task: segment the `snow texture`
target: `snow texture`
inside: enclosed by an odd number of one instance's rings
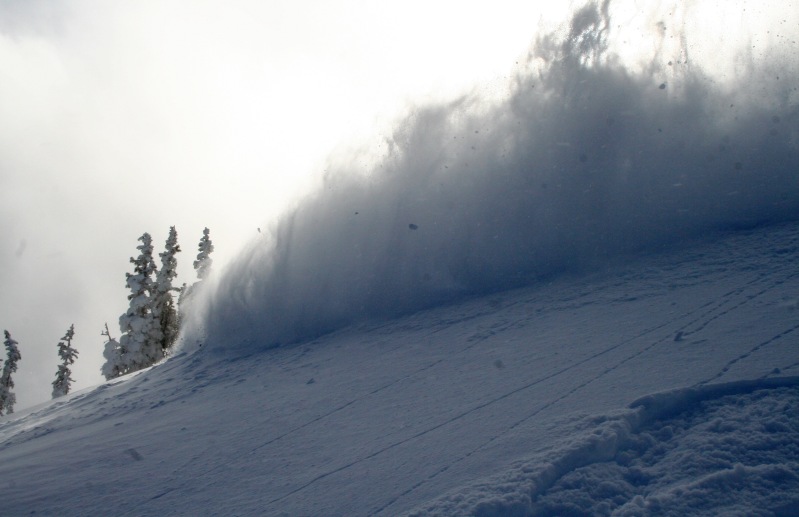
[[[520,463],[512,469],[478,487],[470,487],[410,513],[414,515],[604,515],[627,516],[664,515],[796,515],[799,505],[799,376],[751,381],[741,381],[676,390],[643,397],[631,405],[636,411],[605,417],[594,417],[595,428],[582,434],[566,447]]]

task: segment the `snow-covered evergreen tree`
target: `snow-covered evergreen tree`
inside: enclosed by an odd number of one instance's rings
[[[18,348],[18,342],[12,339],[9,332],[4,330],[5,338],[4,344],[7,352],[7,357],[0,378],[0,415],[13,413],[13,408],[16,402],[16,397],[12,390],[14,385],[12,374],[17,371],[17,363],[21,358]]]
[[[123,374],[123,367],[122,352],[120,343],[110,335],[107,323],[105,323],[105,330],[100,334],[108,338],[104,346],[103,356],[106,360],[102,367],[101,372],[107,380],[118,377]]]
[[[177,231],[172,225],[165,247],[165,251],[159,254],[162,265],[156,276],[156,286],[153,310],[161,335],[161,345],[164,355],[176,340],[179,329],[178,316],[172,291],[180,292],[180,288],[173,287],[172,281],[177,275],[177,263],[176,254],[181,251],[177,241]]]
[[[153,276],[156,271],[156,267],[153,258],[153,249],[151,236],[146,232],[138,239],[142,242],[137,248],[141,252],[139,257],[129,259],[134,265],[134,274],[126,273],[127,285],[131,292],[128,297],[130,304],[128,309],[119,319],[120,330],[123,334],[120,339],[120,373],[122,374],[142,369],[150,366],[163,358],[163,351],[161,347],[162,335],[152,309],[155,292]]]
[[[177,289],[179,293],[177,302],[178,306],[178,313],[180,318],[180,308],[185,300],[189,294],[192,286],[189,286],[184,282],[180,288]]]
[[[213,244],[209,236],[210,230],[206,227],[203,232],[203,235],[199,243],[198,248],[199,252],[196,259],[193,263],[195,269],[199,280],[190,285],[184,284],[178,289],[179,295],[177,302],[178,306],[178,327],[180,327],[190,308],[194,297],[201,288],[204,280],[210,274],[213,261],[209,255],[215,250]]]
[[[70,327],[63,338],[58,344],[58,355],[62,362],[59,366],[56,374],[56,378],[53,384],[52,398],[56,398],[68,394],[72,383],[71,372],[69,366],[74,363],[78,355],[78,351],[71,346],[71,342],[74,336],[74,323]]]
[[[197,259],[193,264],[194,267],[200,280],[204,280],[210,273],[213,260],[210,258],[210,254],[215,250],[209,235],[210,230],[206,227],[203,232],[203,236],[199,242]]]

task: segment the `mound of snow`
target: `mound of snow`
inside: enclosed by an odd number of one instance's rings
[[[411,516],[438,515],[472,515],[482,517],[517,515],[607,515],[635,517],[650,515],[797,515],[799,507],[799,376],[735,382],[684,389],[647,396],[633,403],[631,412],[591,417],[580,424],[595,427],[565,441],[555,450],[520,462],[507,472],[474,486],[460,489],[435,502],[410,512]]]

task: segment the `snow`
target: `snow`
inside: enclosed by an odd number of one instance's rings
[[[621,262],[597,273],[553,278],[550,282],[469,300],[378,323],[357,325],[307,342],[245,354],[206,345],[186,351],[151,369],[0,419],[0,470],[7,514],[100,515],[112,508],[115,515],[506,515],[598,514],[635,515],[790,515],[797,508],[797,403],[799,364],[797,355],[799,224],[785,224],[716,235],[668,253]]]
[[[248,353],[252,349],[304,340],[371,318],[390,318],[473,296],[529,285],[557,275],[587,272],[635,253],[654,253],[721,229],[740,229],[799,219],[799,151],[799,99],[796,88],[799,72],[793,60],[781,61],[783,51],[795,55],[796,39],[784,40],[759,60],[741,46],[742,72],[716,77],[712,68],[701,67],[697,46],[707,38],[703,32],[685,32],[681,13],[663,4],[639,15],[667,28],[650,37],[658,50],[640,57],[647,65],[640,71],[620,60],[628,18],[612,19],[618,2],[587,2],[560,31],[535,35],[537,40],[506,83],[507,95],[489,102],[479,95],[464,96],[447,103],[419,106],[384,139],[385,154],[375,160],[368,149],[340,162],[330,162],[323,177],[298,205],[267,226],[207,289],[207,296],[195,312],[203,339]],[[717,9],[748,17],[751,8],[727,2]],[[667,63],[677,58],[676,42],[692,55],[689,62]],[[775,32],[782,33],[783,14],[775,12]],[[667,77],[668,88],[658,88]]]
[[[568,445],[523,461],[481,486],[459,491],[413,512],[412,515],[438,514],[443,515],[652,515],[793,515],[799,508],[799,449],[796,445],[799,431],[799,377],[732,382],[700,388],[675,390],[645,397],[631,405],[634,411],[588,419],[594,426]]]
[[[229,265],[200,282],[186,303],[182,341],[174,356],[158,365],[0,419],[0,473],[3,513],[56,515],[485,516],[532,515],[793,515],[799,510],[797,455],[799,372],[799,203],[796,80],[789,15],[780,13],[774,37],[759,41],[753,32],[737,36],[738,62],[711,68],[689,38],[710,44],[682,10],[663,6],[632,17],[652,30],[652,53],[624,59],[627,36],[614,2],[587,2],[561,30],[541,35],[507,83],[507,94],[486,99],[476,94],[414,110],[383,143],[389,150],[333,160],[314,190],[265,230]],[[743,4],[730,3],[725,14],[742,16]],[[749,38],[763,47],[748,53]]]

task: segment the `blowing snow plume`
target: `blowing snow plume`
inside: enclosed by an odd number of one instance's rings
[[[366,170],[346,163],[331,165],[316,190],[277,222],[265,237],[253,242],[207,292],[195,315],[207,325],[207,340],[223,348],[264,347],[312,337],[358,321],[406,313],[458,298],[527,284],[550,275],[587,268],[622,254],[652,251],[703,232],[783,221],[799,217],[799,121],[795,35],[781,33],[796,25],[781,12],[775,18],[765,50],[754,55],[752,38],[740,37],[729,61],[714,70],[696,64],[691,39],[704,37],[691,29],[690,12],[680,4],[666,11],[649,13],[647,36],[630,43],[611,1],[590,3],[575,12],[568,26],[537,38],[526,60],[508,83],[508,94],[500,101],[468,95],[446,104],[420,107],[398,125],[383,156]],[[625,57],[631,43],[649,54]],[[199,326],[189,326],[188,337],[199,337]],[[727,13],[743,9],[724,4]],[[706,64],[721,56],[703,56]]]

